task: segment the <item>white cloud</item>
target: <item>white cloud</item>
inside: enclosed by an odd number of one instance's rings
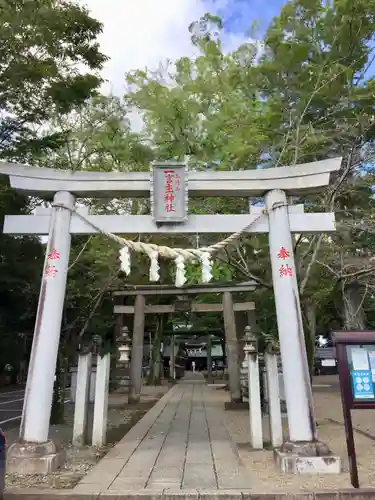
[[[188,24],[197,19],[208,10],[202,0],[81,0],[82,4],[86,5],[94,17],[104,23],[104,30],[100,38],[101,50],[110,57],[103,72],[103,76],[108,80],[111,90],[116,93],[122,93],[124,86],[124,75],[126,71],[147,67],[156,68],[159,62],[168,58],[175,59],[184,55],[193,55],[193,49],[189,40]]]
[[[153,69],[158,68],[160,62],[164,62],[168,59],[173,61],[183,56],[194,56],[196,49],[191,43],[190,36],[188,29],[190,23],[197,20],[207,12],[215,14],[226,6],[232,0],[78,0],[90,10],[92,16],[101,21],[104,25],[103,32],[99,38],[101,49],[109,58],[102,73],[103,77],[107,82],[103,87],[103,91],[122,96],[125,90],[125,73],[132,70],[148,68]],[[246,40],[237,34],[225,33],[224,46],[226,50],[232,50]],[[143,126],[143,121],[138,112],[134,111],[129,116],[133,130],[139,131]]]
[[[93,16],[104,23],[104,31],[100,38],[101,50],[110,57],[103,72],[103,77],[109,81],[107,88],[118,95],[124,91],[124,73],[129,70],[158,67],[159,62],[168,59],[174,60],[182,56],[194,56],[194,48],[190,41],[189,24],[198,19],[207,11],[214,13],[218,7],[229,0],[220,0],[222,3],[213,0],[79,0],[82,4],[87,6]],[[244,40],[237,36],[229,36],[226,44],[232,48]]]

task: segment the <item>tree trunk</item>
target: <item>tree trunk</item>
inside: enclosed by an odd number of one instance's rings
[[[315,350],[316,328],[316,305],[314,302],[306,300],[304,303],[305,317],[305,339],[306,351],[309,369],[310,377],[311,378],[314,372],[315,356]]]
[[[343,304],[343,318],[345,330],[352,331],[360,331],[366,329],[366,317],[363,306],[364,293],[361,289],[359,285],[352,283],[354,284],[343,284],[342,288]]]
[[[60,348],[58,355],[56,370],[52,405],[50,422],[52,426],[53,425],[64,424],[64,408],[65,392],[67,373],[68,365],[68,361],[64,354]]]
[[[161,385],[161,360],[160,353],[161,343],[163,338],[164,328],[164,316],[161,314],[157,316],[155,336],[152,345],[151,356],[150,371],[148,381],[148,385]]]

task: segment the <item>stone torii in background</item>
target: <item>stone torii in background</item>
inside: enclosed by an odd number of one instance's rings
[[[213,171],[187,172],[186,165],[171,163],[153,165],[153,178],[146,172],[74,172],[39,168],[7,163],[0,164],[0,173],[8,175],[11,187],[27,195],[53,200],[53,209],[46,215],[6,216],[3,231],[8,234],[18,235],[23,234],[48,235],[48,240],[25,397],[19,441],[8,450],[14,464],[29,457],[45,465],[45,470],[50,470],[59,465],[58,453],[53,443],[48,442],[48,435],[55,369],[58,350],[71,242],[71,234],[90,234],[98,232],[91,224],[107,232],[120,234],[201,233],[233,233],[247,228],[244,233],[268,233],[273,280],[289,427],[289,441],[283,445],[283,450],[297,456],[315,455],[330,452],[322,445],[318,450],[311,391],[305,347],[293,250],[292,233],[316,233],[335,231],[334,213],[303,213],[303,206],[288,206],[287,197],[313,193],[327,186],[332,173],[340,169],[341,159],[337,158],[297,166],[239,171]],[[153,215],[88,215],[85,220],[74,212],[76,198],[150,197],[152,201]],[[241,197],[265,197],[266,213],[262,214],[262,209],[251,207],[248,215],[187,215],[187,192],[190,196]],[[39,463],[38,470],[44,469]]]

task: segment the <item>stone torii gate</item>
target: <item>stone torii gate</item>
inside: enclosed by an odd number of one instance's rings
[[[289,440],[285,449],[298,453],[315,455],[316,432],[300,308],[293,249],[292,233],[315,233],[335,231],[334,213],[304,213],[301,206],[288,206],[287,197],[313,193],[327,186],[332,173],[340,169],[341,157],[297,166],[239,171],[211,171],[189,172],[180,164],[172,163],[153,165],[153,180],[148,172],[76,172],[37,168],[17,164],[0,163],[0,173],[8,175],[11,187],[27,195],[53,200],[52,210],[44,215],[6,216],[3,231],[8,234],[18,235],[22,234],[49,235],[44,266],[20,432],[20,442],[10,448],[9,455],[15,465],[19,458],[23,464],[27,457],[37,463],[34,468],[42,473],[59,465],[57,449],[48,440],[49,423],[68,267],[71,234],[90,234],[98,232],[98,226],[102,231],[120,234],[199,233],[233,233],[239,231],[250,233],[268,233],[275,298],[289,427]],[[153,215],[92,215],[85,217],[78,216],[74,210],[76,198],[150,197],[153,201]],[[251,207],[249,215],[187,215],[187,192],[189,196],[242,197],[264,196],[266,212],[262,214],[261,209]],[[172,183],[179,171],[178,186]]]

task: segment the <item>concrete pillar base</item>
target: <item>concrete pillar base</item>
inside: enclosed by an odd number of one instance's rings
[[[280,468],[281,472],[285,473],[300,474],[337,474],[341,472],[341,461],[340,457],[333,455],[328,446],[324,443],[319,441],[307,442],[292,442],[288,441],[283,443],[280,449],[275,449],[274,454],[275,462]]]
[[[300,442],[285,441],[282,445],[280,451],[284,453],[296,454],[300,456],[326,456],[331,454],[331,451],[327,444],[317,440],[318,441]]]
[[[66,451],[58,444],[51,441],[44,443],[16,442],[9,447],[7,454],[7,473],[14,473],[23,475],[30,474],[45,474],[56,471],[64,465],[66,458]]]

